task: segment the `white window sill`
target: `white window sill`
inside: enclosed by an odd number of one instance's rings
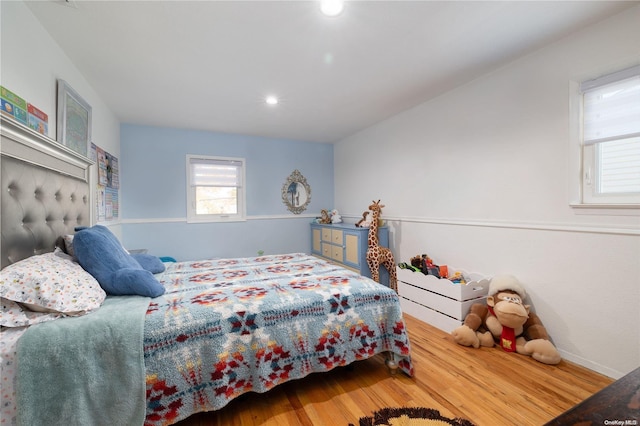
[[[640,216],[640,205],[634,204],[596,204],[574,203],[570,203],[570,207],[575,210],[576,214],[587,214],[611,216]]]
[[[222,217],[220,218],[214,218],[192,219],[187,219],[187,223],[217,223],[238,222],[246,222],[247,220],[246,218],[242,217],[230,217],[228,218]]]

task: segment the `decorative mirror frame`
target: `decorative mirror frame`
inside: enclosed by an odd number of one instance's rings
[[[285,182],[282,188],[282,197],[283,203],[287,206],[288,210],[295,214],[299,214],[306,210],[307,207],[311,200],[311,189],[305,177],[296,169],[290,175]],[[306,193],[306,199],[301,203],[295,203],[292,194],[298,191],[298,185],[301,185],[304,189]]]

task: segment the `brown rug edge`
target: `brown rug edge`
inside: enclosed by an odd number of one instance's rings
[[[453,426],[476,426],[471,421],[461,418],[456,418],[452,419],[442,416],[438,410],[429,408],[419,407],[403,407],[401,408],[384,408],[375,412],[372,417],[363,417],[359,419],[359,426],[372,426],[384,424],[388,424],[389,419],[403,415],[405,415],[410,418],[420,418],[438,420],[447,422]],[[348,426],[354,426],[356,425],[350,424]]]

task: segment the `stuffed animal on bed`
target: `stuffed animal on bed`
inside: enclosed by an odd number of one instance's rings
[[[150,297],[158,297],[164,293],[165,289],[154,276],[153,273],[162,272],[165,268],[159,259],[150,255],[142,255],[132,256],[124,249],[115,235],[107,228],[101,225],[95,226],[78,230],[73,239],[73,251],[80,265],[95,278],[108,295],[138,295]]]
[[[530,310],[530,306],[523,303],[526,296],[526,292],[523,285],[514,277],[510,275],[501,275],[493,278],[490,283],[486,304],[477,303],[472,305],[469,314],[465,317],[464,324],[452,331],[453,338],[459,345],[478,347],[482,346],[493,347],[496,343],[506,351],[530,356],[540,362],[547,364],[559,364],[561,356],[551,341],[544,326],[538,316]]]

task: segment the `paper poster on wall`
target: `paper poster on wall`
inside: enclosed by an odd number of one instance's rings
[[[107,189],[109,188],[105,188],[105,216],[106,220],[112,220],[113,218],[113,212],[112,203],[111,198],[112,200],[112,193]]]
[[[107,187],[105,188],[106,202],[106,216],[107,220],[111,220],[115,218],[118,218],[119,214],[119,208],[118,189],[114,188]]]
[[[96,156],[97,154],[96,162],[98,170],[98,185],[106,186],[108,181],[107,178],[107,166],[106,153],[101,147],[96,147]]]
[[[117,189],[119,188],[119,181],[118,158],[106,152],[105,154],[106,172],[106,177],[107,181],[106,186]]]
[[[97,184],[96,192],[97,206],[96,204],[97,210],[97,221],[104,221],[106,217],[105,191],[105,187]]]
[[[95,161],[98,175],[98,179],[96,193],[96,202],[97,220],[101,221],[117,219],[119,216],[119,169],[118,158],[112,155],[93,143],[91,143],[90,150],[90,158]]]

